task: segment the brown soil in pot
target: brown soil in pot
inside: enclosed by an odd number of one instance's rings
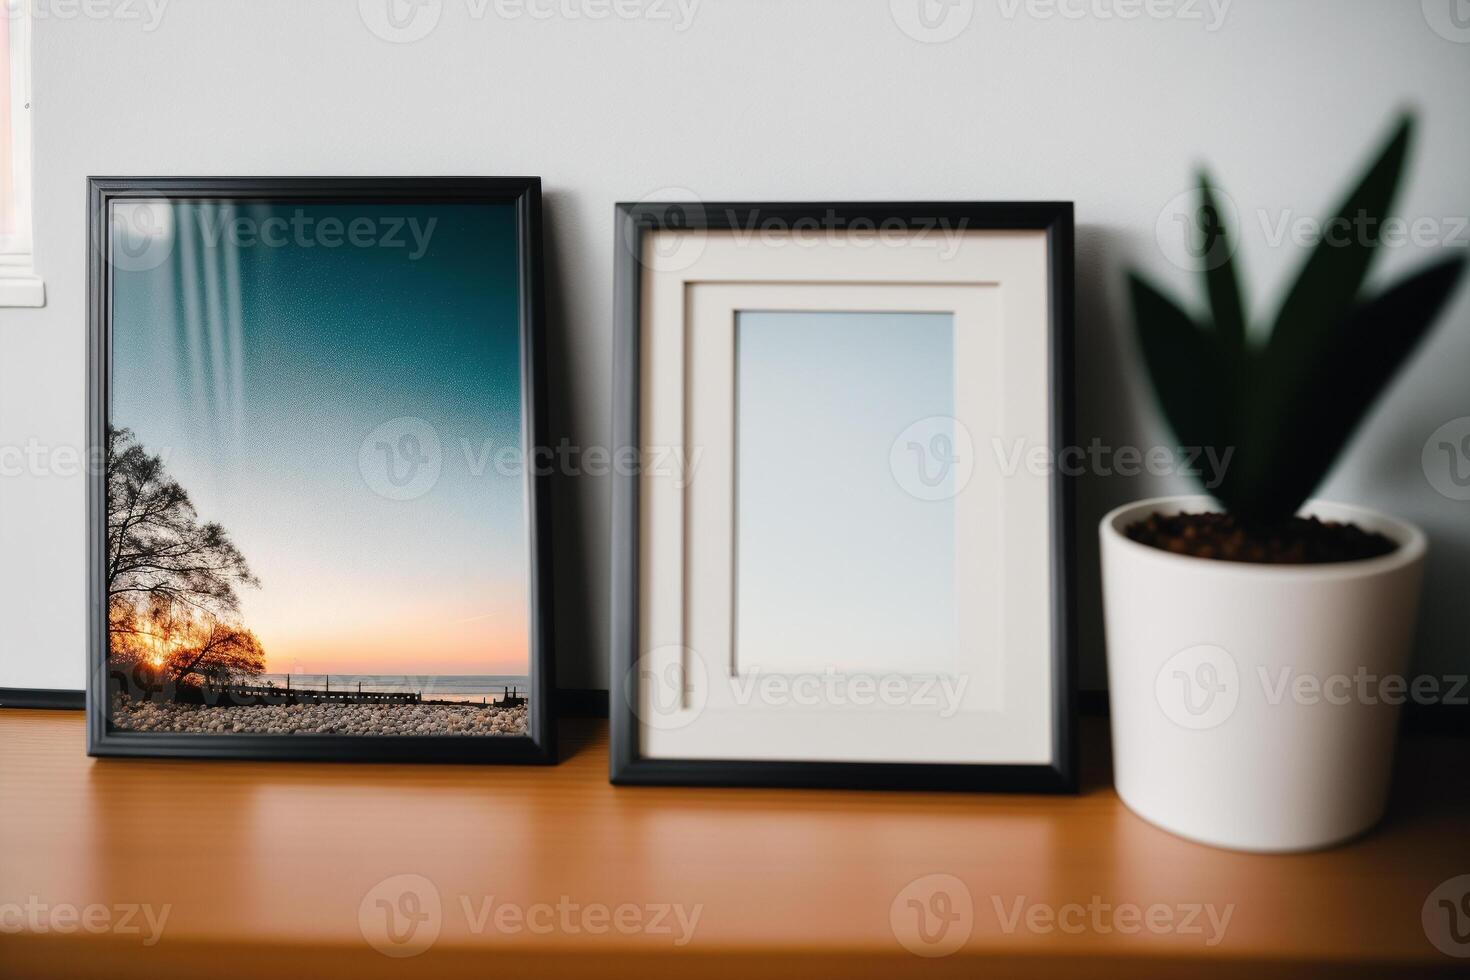
[[[1396,550],[1397,545],[1384,535],[1354,525],[1299,517],[1277,522],[1246,522],[1230,514],[1210,513],[1167,515],[1156,513],[1130,525],[1123,531],[1131,540],[1172,553],[1208,559],[1267,564],[1316,564],[1362,560],[1383,556]]]

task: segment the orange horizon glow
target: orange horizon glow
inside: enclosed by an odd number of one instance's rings
[[[284,608],[283,622],[255,611],[245,617],[264,646],[268,673],[412,675],[529,674],[529,626],[527,613],[520,601],[502,601],[492,608],[481,602],[479,611],[442,600],[420,598],[413,602],[341,604],[308,617]]]

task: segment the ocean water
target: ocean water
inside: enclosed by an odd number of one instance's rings
[[[294,690],[383,692],[390,693],[419,692],[424,700],[476,702],[493,701],[502,697],[507,687],[524,697],[530,697],[529,677],[502,675],[414,675],[318,674],[292,673],[289,677],[289,686]],[[268,673],[247,679],[245,683],[263,685],[269,683],[281,688],[287,687],[288,674]]]

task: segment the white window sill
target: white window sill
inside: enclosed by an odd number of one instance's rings
[[[0,308],[11,307],[37,308],[45,306],[45,292],[43,280],[28,269],[0,266]]]

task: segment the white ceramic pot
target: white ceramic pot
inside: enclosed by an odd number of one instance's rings
[[[1400,545],[1393,554],[1363,561],[1304,566],[1256,565],[1176,555],[1130,541],[1123,528],[1151,514],[1219,509],[1208,497],[1173,497],[1132,503],[1107,514],[1100,526],[1115,782],[1120,797],[1139,816],[1182,837],[1225,848],[1269,852],[1307,851],[1341,842],[1366,831],[1380,819],[1386,804],[1399,707],[1409,695],[1406,679],[1426,545],[1420,529],[1362,508],[1312,501],[1301,512],[1324,519],[1347,520],[1387,536]]]

